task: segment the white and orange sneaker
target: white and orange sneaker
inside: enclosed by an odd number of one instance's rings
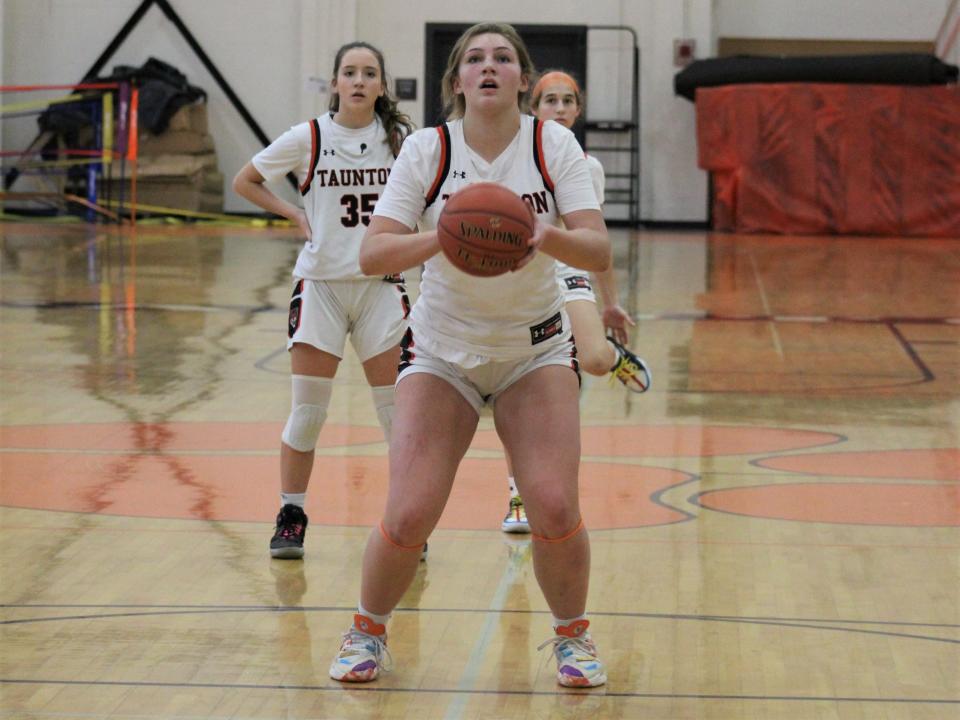
[[[370,682],[377,678],[381,669],[388,671],[392,660],[386,645],[386,630],[384,625],[375,623],[363,615],[355,614],[353,626],[343,635],[340,650],[330,666],[329,674],[332,679],[343,682]]]
[[[559,684],[566,687],[594,687],[605,684],[607,679],[604,665],[597,656],[597,649],[588,632],[589,620],[582,619],[565,626],[556,626],[555,631],[556,635],[540,645],[538,651],[553,643],[553,652],[557,662],[557,679]]]
[[[523,502],[520,496],[515,496],[511,498],[507,512],[502,522],[501,527],[502,531],[506,533],[530,533],[531,531]]]

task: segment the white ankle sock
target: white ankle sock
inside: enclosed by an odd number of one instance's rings
[[[512,476],[508,476],[508,483],[511,499],[519,496],[519,492],[516,486],[515,482],[515,478]]]
[[[305,499],[306,493],[289,493],[281,492],[281,506],[289,504],[299,506],[302,510],[305,506]]]

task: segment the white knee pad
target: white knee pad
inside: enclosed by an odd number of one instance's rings
[[[292,408],[282,434],[283,443],[300,452],[309,452],[315,449],[319,434],[326,418],[332,390],[332,379],[301,375],[292,375]]]
[[[394,410],[394,395],[395,389],[393,385],[386,386],[377,386],[371,388],[377,415],[387,441],[389,444],[391,438],[393,414]]]

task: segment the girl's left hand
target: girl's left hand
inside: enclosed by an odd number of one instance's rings
[[[627,326],[634,327],[635,323],[623,308],[618,303],[604,308],[602,316],[603,324],[608,333],[615,340],[622,345],[627,345],[628,339]]]
[[[544,241],[547,226],[537,219],[535,223],[535,228],[534,233],[528,241],[528,251],[514,266],[511,271],[515,271],[522,268],[532,261]]]

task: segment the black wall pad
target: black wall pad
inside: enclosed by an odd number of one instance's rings
[[[933,55],[916,53],[897,53],[874,55],[846,55],[803,57],[742,57],[718,58],[695,61],[674,77],[675,94],[694,101],[696,88],[731,84],[797,82],[828,83],[915,85],[947,84],[958,80],[958,67],[943,62]]]

